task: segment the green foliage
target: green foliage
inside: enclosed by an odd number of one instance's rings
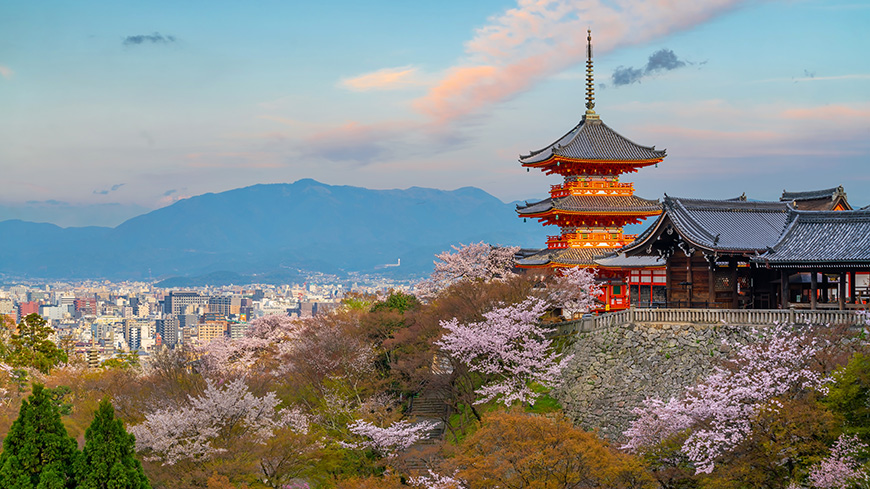
[[[117,356],[106,360],[102,362],[102,367],[108,369],[132,369],[140,366],[138,351],[134,351],[127,353],[121,353]]]
[[[833,412],[842,416],[845,422],[844,431],[853,434],[857,434],[865,442],[870,441],[870,405],[868,405],[868,393],[870,393],[870,358],[859,353],[851,358],[848,364],[836,371],[833,376],[834,381],[830,387],[824,402]]]
[[[78,489],[151,489],[140,462],[134,456],[135,441],[133,435],[127,433],[121,421],[114,418],[114,410],[108,399],[103,399],[85,436],[85,446],[76,468],[77,477],[79,481]]]
[[[67,354],[48,338],[53,332],[52,328],[47,325],[47,321],[36,313],[26,316],[18,326],[18,332],[11,336],[6,362],[13,367],[32,367],[47,375],[56,364],[67,362]]]
[[[404,313],[407,311],[416,309],[421,305],[418,299],[413,294],[406,294],[400,291],[392,291],[390,295],[382,302],[375,303],[370,312],[376,312],[384,310],[392,310],[400,313]]]
[[[33,384],[32,393],[22,404],[18,418],[12,425],[3,443],[3,451],[0,455],[0,488],[20,488],[59,489],[76,487],[74,475],[74,466],[78,457],[77,443],[69,436],[60,418],[60,413],[51,391],[40,384]]]

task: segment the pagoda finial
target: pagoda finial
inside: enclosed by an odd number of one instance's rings
[[[598,117],[593,109],[595,105],[594,100],[594,87],[593,72],[592,49],[592,44],[591,29],[588,29],[587,44],[586,80],[586,109],[585,118],[597,119]]]

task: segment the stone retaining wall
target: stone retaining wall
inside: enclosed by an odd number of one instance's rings
[[[728,326],[720,324],[673,324],[633,323],[602,328],[596,331],[578,334],[570,350],[574,357],[565,373],[569,379],[564,386],[555,390],[554,395],[562,404],[565,412],[585,429],[598,430],[600,435],[613,440],[618,440],[633,418],[631,410],[649,396],[666,400],[681,394],[686,386],[692,385],[707,375],[715,364],[721,361],[730,349],[722,341],[743,343],[750,340],[753,328]]]

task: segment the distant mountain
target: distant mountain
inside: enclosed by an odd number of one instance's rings
[[[143,279],[176,276],[206,276],[217,271],[224,281],[239,275],[287,273],[303,270],[339,273],[343,271],[382,272],[394,277],[424,275],[431,271],[433,256],[454,244],[484,241],[495,244],[542,247],[547,233],[537,222],[524,223],[516,215],[513,204],[506,204],[482,190],[470,187],[449,191],[415,187],[403,190],[376,190],[347,186],[331,186],[306,178],[291,184],[259,185],[193,197],[129,220],[114,228],[97,227],[65,228],[16,220],[0,222],[0,274],[41,278],[71,278]],[[396,263],[401,258],[401,267],[382,268],[383,264]]]

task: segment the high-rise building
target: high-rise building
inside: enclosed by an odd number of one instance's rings
[[[196,292],[180,292],[172,291],[164,300],[164,313],[171,314],[178,316],[195,311],[199,306],[208,305],[209,298]]]

